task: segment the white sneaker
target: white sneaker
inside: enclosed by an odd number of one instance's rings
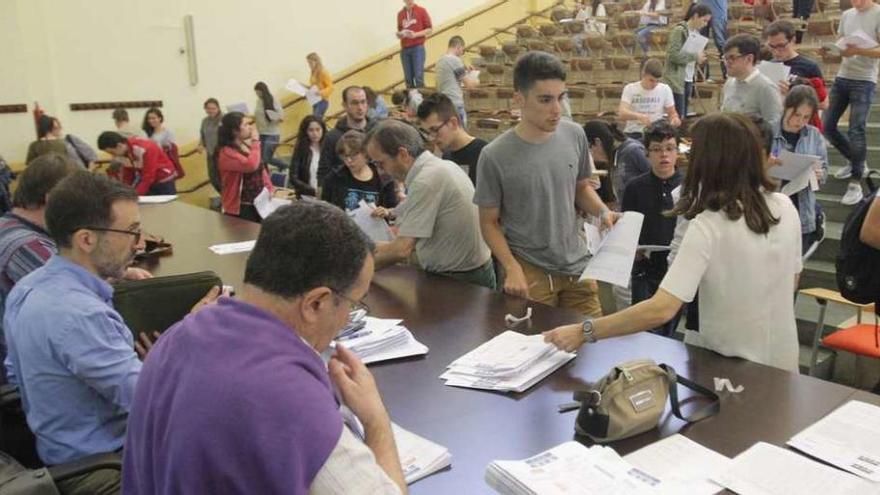
[[[849,179],[852,174],[852,169],[851,165],[846,165],[837,171],[834,175],[835,178],[841,180]]]
[[[864,197],[861,185],[857,183],[850,183],[847,188],[847,190],[841,200],[841,204],[849,206],[854,205],[860,202]]]

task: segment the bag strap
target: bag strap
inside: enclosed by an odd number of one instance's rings
[[[677,417],[687,422],[697,422],[707,418],[716,414],[720,411],[720,398],[718,394],[713,391],[677,374],[673,368],[666,364],[659,364],[660,368],[666,372],[669,378],[669,395],[673,414]],[[696,392],[705,398],[711,400],[711,402],[686,418],[682,413],[680,409],[680,402],[678,398],[677,385],[678,383]]]
[[[880,172],[874,170],[870,170],[865,176],[864,178],[871,194],[867,196],[871,196],[877,191],[877,187],[871,177],[876,176],[880,179]]]

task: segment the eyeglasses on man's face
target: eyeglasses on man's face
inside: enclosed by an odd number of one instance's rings
[[[360,310],[365,312],[369,315],[370,309],[368,305],[362,301],[356,300],[349,297],[344,294],[340,291],[336,289],[330,289],[334,295],[344,300],[349,304],[351,313],[352,312]]]
[[[130,235],[134,237],[134,243],[139,244],[142,238],[143,234],[142,230],[139,228],[131,230],[127,230],[107,228],[87,226],[75,230],[85,229],[100,232],[109,232]]]

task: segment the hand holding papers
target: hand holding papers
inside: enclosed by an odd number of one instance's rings
[[[780,62],[775,62],[763,61],[756,66],[757,70],[775,84],[783,81],[787,81],[791,70],[791,68]]]
[[[322,98],[316,87],[308,88],[295,79],[289,79],[285,87],[288,91],[306,97],[307,101],[310,105],[314,105],[322,100]]]
[[[358,208],[349,212],[353,220],[361,229],[366,234],[375,242],[387,242],[393,240],[393,235],[388,225],[384,219],[371,216],[375,207],[368,204],[363,200],[361,200]]]
[[[640,213],[630,211],[623,214],[614,226],[602,237],[597,227],[585,223],[588,250],[592,256],[579,280],[589,279],[602,280],[623,287],[628,287],[644,216]]]
[[[773,178],[789,181],[781,190],[782,194],[792,195],[811,185],[811,177],[815,177],[814,165],[821,160],[818,156],[792,153],[783,149],[777,157],[782,164],[768,168],[768,175]]]
[[[798,450],[876,483],[880,483],[880,407],[859,401],[850,401],[793,437],[787,444]],[[880,493],[880,485],[875,489]]]
[[[506,331],[454,361],[440,377],[448,386],[504,391],[523,392],[576,356],[575,354],[559,351],[552,343],[545,343],[542,335],[527,336],[513,331]]]
[[[681,52],[695,55],[704,50],[705,47],[708,42],[708,38],[701,35],[695,32],[691,32],[683,45],[682,44]]]
[[[258,212],[261,218],[266,218],[281,206],[287,205],[291,204],[292,200],[273,197],[267,188],[264,187],[258,196],[254,200],[254,205]]]
[[[392,422],[392,429],[406,483],[410,484],[451,465],[452,457],[448,449],[404,429]]]

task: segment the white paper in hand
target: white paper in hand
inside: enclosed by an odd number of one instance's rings
[[[258,196],[254,200],[254,205],[261,217],[265,219],[281,206],[287,205],[291,204],[291,200],[273,197],[267,188],[264,187]]]
[[[857,48],[864,49],[871,49],[878,46],[877,42],[862,30],[858,30],[844,37],[837,41],[836,46],[841,50],[846,49],[848,45],[853,45]]]
[[[802,190],[810,185],[810,178],[815,176],[814,164],[821,159],[816,155],[799,154],[790,152],[786,150],[782,150],[778,156],[782,164],[768,168],[768,176],[778,179],[789,181],[781,190],[782,194],[792,195]]]
[[[775,84],[777,84],[782,81],[787,81],[791,70],[791,68],[779,62],[762,61],[761,63],[756,66],[757,70]]]
[[[291,92],[297,94],[301,96],[305,96],[308,92],[308,88],[295,79],[289,79],[284,87]]]
[[[630,211],[624,213],[614,226],[606,233],[598,250],[588,262],[579,280],[591,279],[604,281],[622,287],[628,287],[630,279],[632,268],[644,218],[643,214],[636,212]]]
[[[367,203],[363,200],[360,200],[358,208],[349,212],[353,220],[361,229],[365,233],[375,242],[388,242],[394,239],[389,227],[385,220],[371,215],[375,208]]]
[[[691,32],[683,45],[680,52],[692,54],[696,54],[703,50],[708,42],[708,38],[696,32]]]

